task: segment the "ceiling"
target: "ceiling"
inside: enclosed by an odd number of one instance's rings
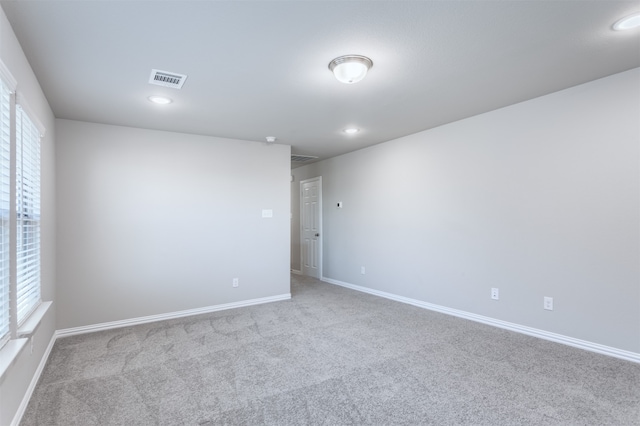
[[[620,33],[610,29],[615,21],[640,9],[639,1],[265,1],[95,1],[13,1],[0,1],[57,118],[265,142],[265,136],[277,136],[277,143],[292,145],[292,153],[327,158],[448,123],[640,66],[640,29]],[[369,56],[375,65],[363,81],[352,86],[339,83],[327,68],[331,59],[348,53]],[[149,85],[148,81],[152,68],[189,75],[181,90]],[[172,97],[173,103],[162,107],[147,101],[150,94]],[[358,127],[361,132],[350,136],[341,131],[348,127]]]

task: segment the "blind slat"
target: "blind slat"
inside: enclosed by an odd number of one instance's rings
[[[22,323],[40,301],[40,171],[40,133],[32,122],[22,109],[18,109],[16,120],[16,154],[17,158],[16,171],[17,178],[16,187],[16,199],[18,215],[17,220],[18,241],[17,254],[17,316],[18,324]]]

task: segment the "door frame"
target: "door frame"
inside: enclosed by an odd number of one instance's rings
[[[300,269],[302,274],[305,275],[303,252],[304,247],[303,224],[303,210],[304,206],[303,191],[303,184],[318,181],[318,204],[319,212],[318,219],[319,235],[320,233],[318,244],[318,269],[319,279],[323,279],[323,241],[324,237],[323,232],[323,204],[322,200],[323,196],[322,185],[322,176],[311,178],[300,181],[299,188],[299,194],[300,200],[299,207],[300,229]]]

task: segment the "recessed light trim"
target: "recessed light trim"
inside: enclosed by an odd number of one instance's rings
[[[351,135],[354,134],[358,133],[361,130],[357,128],[346,128],[348,129],[344,129],[344,133]]]
[[[619,20],[614,24],[612,28],[617,31],[627,30],[640,27],[640,13],[635,13]]]
[[[172,103],[172,99],[166,97],[158,96],[149,96],[148,99],[150,102],[161,105],[166,105]]]
[[[333,59],[329,64],[329,69],[333,72],[335,77],[341,82],[347,84],[354,84],[364,79],[369,69],[373,66],[373,62],[367,57],[359,55],[346,55]]]

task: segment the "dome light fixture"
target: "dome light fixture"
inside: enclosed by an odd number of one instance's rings
[[[340,82],[347,84],[352,84],[361,81],[366,75],[369,69],[373,66],[373,62],[367,57],[359,55],[346,55],[333,59],[329,64],[329,68]]]
[[[617,31],[626,30],[635,28],[640,27],[640,13],[635,13],[619,20],[614,24],[612,28]]]
[[[160,105],[164,105],[172,103],[172,100],[169,98],[164,97],[160,96],[149,96],[148,99],[149,101]]]
[[[346,128],[348,129],[344,129],[344,133],[349,134],[353,134],[358,133],[360,129],[356,128]]]

